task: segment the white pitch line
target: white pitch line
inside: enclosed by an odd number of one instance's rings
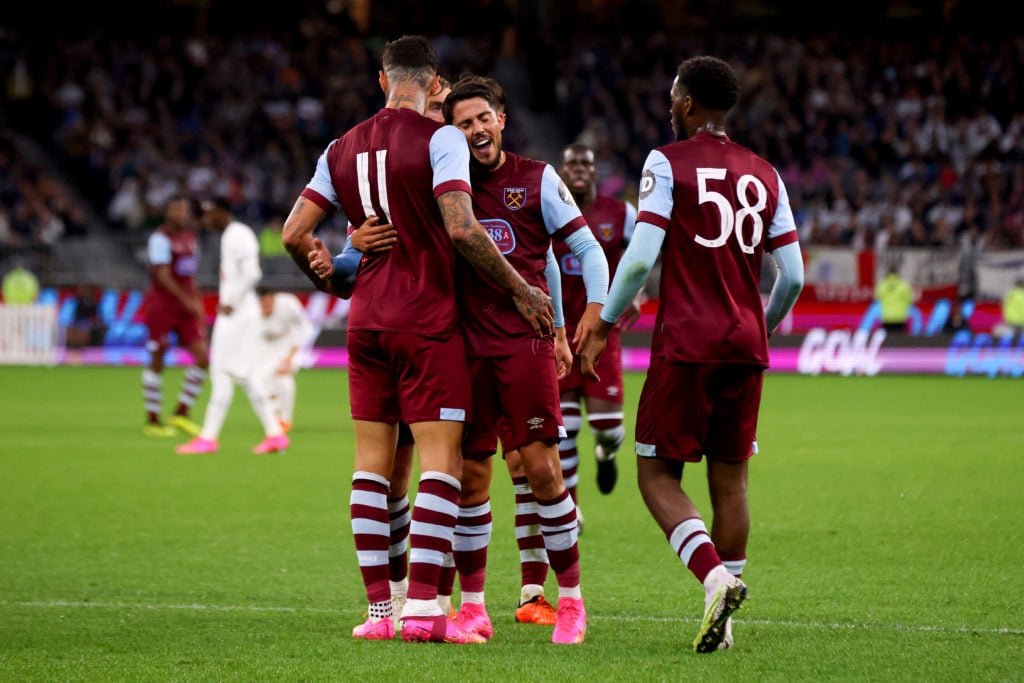
[[[161,604],[110,602],[62,601],[14,601],[0,600],[0,606],[32,607],[48,609],[79,608],[228,612],[348,614],[359,610],[345,610],[325,608],[246,605]],[[1024,628],[986,628],[893,624],[878,624],[810,621],[802,622],[789,620],[749,619],[740,616],[737,620],[742,623],[762,626],[827,630],[855,630],[967,634],[1024,635]],[[643,616],[618,616],[589,614],[587,619],[600,621],[676,623],[696,623],[700,619],[694,618]]]

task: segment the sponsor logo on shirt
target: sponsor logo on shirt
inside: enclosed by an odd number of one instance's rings
[[[560,266],[563,273],[567,275],[571,275],[582,276],[582,271],[581,264],[574,254],[570,252],[561,257],[560,262]]]
[[[505,206],[512,211],[516,211],[522,208],[525,202],[527,189],[524,187],[505,187],[503,190],[503,198]]]
[[[487,231],[502,254],[507,254],[513,251],[516,246],[516,239],[512,227],[507,221],[500,219],[481,219],[480,223]]]
[[[184,256],[178,258],[174,266],[174,272],[179,275],[184,276],[194,276],[198,269],[198,260],[191,256]]]
[[[639,197],[643,199],[647,198],[655,188],[656,183],[654,174],[649,170],[645,170],[642,174]]]
[[[575,201],[571,193],[563,180],[559,180],[558,193],[561,200],[568,205],[575,206]]]

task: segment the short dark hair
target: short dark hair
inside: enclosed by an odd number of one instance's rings
[[[739,100],[741,89],[739,78],[734,69],[726,61],[711,56],[699,56],[682,61],[677,72],[677,82],[693,100],[708,109],[728,112]]]
[[[172,204],[179,202],[184,202],[188,204],[190,213],[194,218],[198,213],[198,204],[195,198],[189,195],[182,193],[176,193],[168,198],[164,205],[164,211],[166,212]]]
[[[454,107],[458,102],[475,98],[483,98],[498,113],[504,113],[506,109],[506,94],[502,87],[492,78],[468,74],[463,74],[457,82],[453,84],[451,92],[446,99],[443,106],[443,112],[446,123],[451,123]]]
[[[581,153],[585,154],[588,153],[596,156],[594,149],[589,145],[579,142],[574,142],[567,145],[562,149],[561,155],[564,159],[565,155],[570,152],[575,153]]]
[[[387,43],[384,48],[382,56],[382,67],[389,80],[402,81],[414,81],[423,88],[428,88],[437,71],[438,60],[437,53],[425,37],[417,35],[406,35]]]
[[[226,196],[218,195],[208,200],[203,204],[208,203],[215,208],[222,210],[228,213],[232,213],[232,203]]]
[[[257,285],[256,290],[257,295],[261,297],[264,296],[271,295],[275,293],[275,289],[271,287],[265,283],[261,283]]]

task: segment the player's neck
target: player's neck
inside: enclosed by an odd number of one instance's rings
[[[497,163],[492,166],[484,166],[475,160],[471,160],[470,169],[472,175],[483,177],[494,173],[502,167],[506,160],[506,154],[503,150],[499,151],[499,155]]]
[[[596,200],[597,193],[596,192],[596,188],[592,188],[582,194],[574,194],[574,198],[579,209],[583,210],[593,205]]]
[[[696,127],[691,137],[704,132],[717,136],[722,137],[726,136],[724,121],[717,121],[709,120],[704,123]]]
[[[414,84],[401,83],[394,86],[388,96],[385,108],[400,109],[404,108],[413,110],[422,115],[426,112],[427,98],[426,93],[420,88]]]

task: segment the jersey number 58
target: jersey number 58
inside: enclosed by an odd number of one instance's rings
[[[756,246],[761,242],[764,228],[760,212],[766,207],[768,196],[767,189],[757,177],[747,174],[741,176],[737,182],[735,190],[736,201],[741,205],[737,210],[726,196],[721,193],[708,188],[708,181],[724,181],[728,172],[723,168],[696,168],[699,204],[711,202],[718,207],[721,219],[720,224],[720,233],[713,241],[697,235],[695,241],[704,246],[714,248],[723,246],[734,232],[739,246],[744,253],[753,254]],[[752,232],[749,244],[744,242],[741,229],[748,216],[752,224]],[[751,205],[747,192],[752,187],[756,198],[756,204]]]

